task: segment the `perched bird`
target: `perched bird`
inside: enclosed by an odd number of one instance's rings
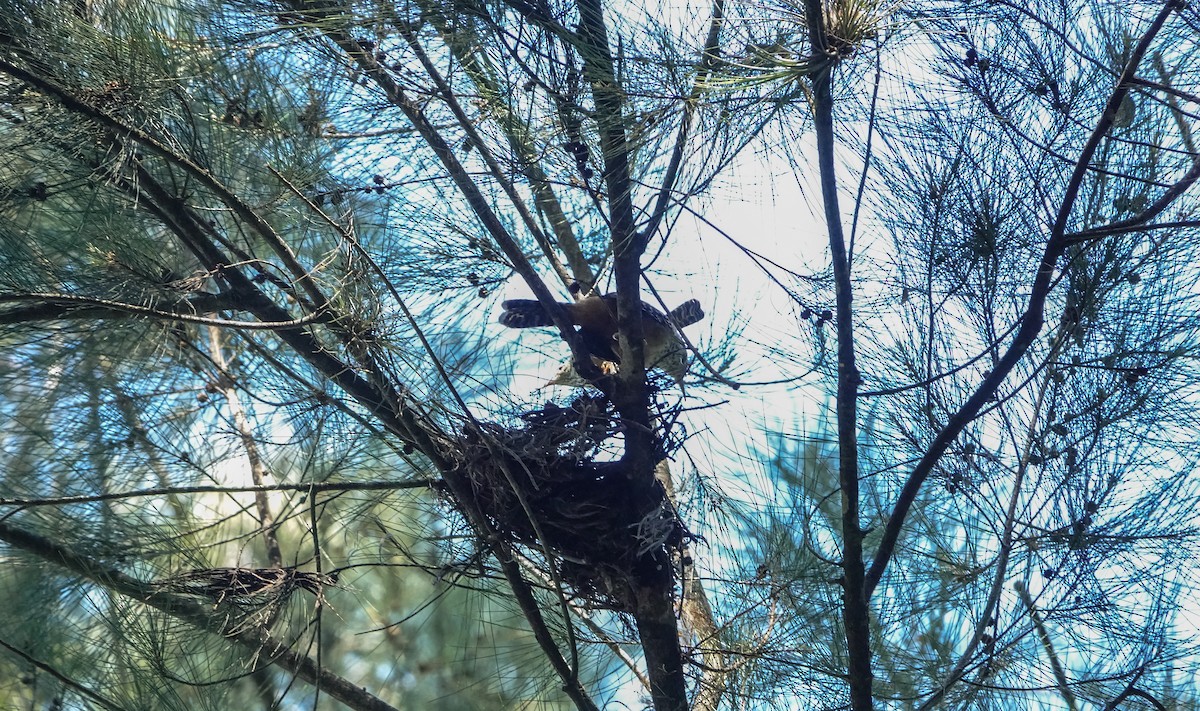
[[[677,382],[682,382],[687,366],[687,349],[678,330],[702,320],[705,315],[697,300],[691,299],[667,314],[642,302],[642,324],[645,347],[646,369],[659,368],[671,375]],[[591,295],[573,303],[560,303],[573,324],[578,325],[583,342],[602,373],[612,374],[621,360],[617,338],[616,293],[602,296]],[[553,325],[549,314],[537,300],[518,299],[503,302],[499,323],[512,328],[527,328]],[[579,386],[587,384],[576,372],[573,361],[566,364],[549,384]]]

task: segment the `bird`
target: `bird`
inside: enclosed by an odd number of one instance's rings
[[[677,383],[681,383],[687,368],[687,349],[679,330],[703,319],[705,315],[698,300],[690,299],[666,314],[646,303],[642,303],[642,324],[645,347],[644,356],[647,369],[658,368],[670,375]],[[622,359],[617,338],[617,297],[614,292],[603,296],[594,294],[572,303],[559,303],[573,323],[578,326],[580,335],[596,366],[606,375],[614,373]],[[526,298],[503,301],[499,323],[510,328],[544,327],[554,325],[550,315],[540,302]],[[576,372],[573,360],[565,364],[548,384],[579,386],[587,384]]]

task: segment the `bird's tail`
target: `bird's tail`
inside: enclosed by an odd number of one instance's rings
[[[704,318],[705,314],[701,307],[700,302],[695,299],[690,299],[669,312],[668,316],[673,324],[680,329],[698,322]]]
[[[539,301],[528,299],[515,299],[502,302],[503,313],[499,316],[499,323],[510,328],[523,328],[540,327],[553,325],[553,321]]]

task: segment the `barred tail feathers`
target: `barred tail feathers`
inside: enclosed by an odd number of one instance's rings
[[[668,316],[672,323],[678,328],[682,328],[697,323],[705,317],[705,313],[702,309],[699,301],[695,299],[691,299],[671,310]]]
[[[553,325],[553,321],[539,301],[530,299],[515,299],[502,302],[503,313],[499,316],[499,323],[509,328],[527,328],[549,326]]]

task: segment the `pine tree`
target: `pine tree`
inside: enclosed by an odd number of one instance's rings
[[[1186,615],[1194,557],[1195,279],[1194,12],[1181,4],[781,2],[690,8],[531,0],[429,2],[0,0],[0,557],[0,699],[13,708],[620,708],[868,708],[1195,707],[1197,658]],[[511,294],[539,328],[517,331],[496,322]],[[758,235],[740,223],[743,201],[778,232]],[[798,199],[820,218],[798,218]]]

